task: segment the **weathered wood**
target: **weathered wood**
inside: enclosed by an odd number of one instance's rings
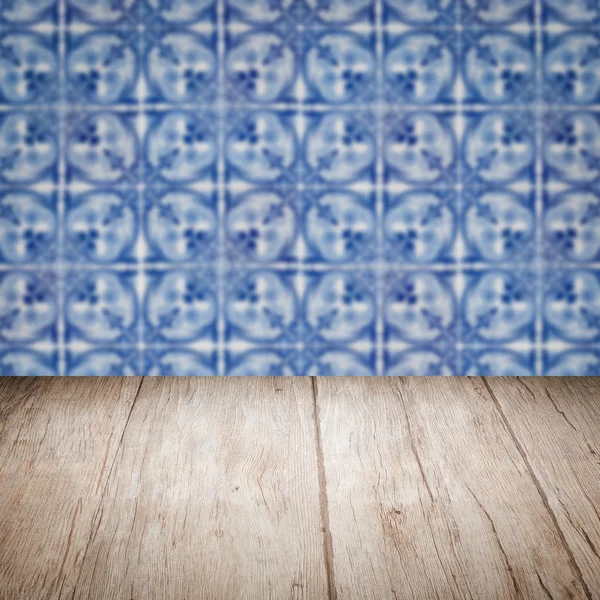
[[[461,378],[317,378],[318,399],[336,592],[339,599],[480,598],[586,598],[579,574],[521,456],[481,380]]]
[[[77,584],[75,598],[130,599],[172,598],[177,599],[278,599],[299,598],[321,599],[327,597],[319,500],[312,390],[310,378],[145,378],[124,437]]]
[[[139,378],[71,379],[0,378],[0,599],[75,598],[163,599],[345,598],[594,598],[599,597],[600,549],[600,379],[326,378],[317,380],[317,403],[309,379],[269,378],[146,378],[141,390]]]
[[[528,378],[486,378],[486,383],[515,438],[532,472],[533,477],[562,531],[591,595],[600,599],[600,378],[562,378],[534,377]]]
[[[66,580],[78,574],[95,515],[130,411],[141,382],[141,378],[0,378],[0,598],[8,600],[59,598],[73,593]]]

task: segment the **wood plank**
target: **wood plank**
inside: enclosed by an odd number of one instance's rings
[[[118,455],[76,589],[75,598],[93,598],[257,599],[326,598],[326,576],[324,567],[311,380],[307,378],[268,378],[145,378]]]
[[[481,598],[585,598],[585,593],[576,570],[523,460],[481,380],[464,378],[317,378],[322,448],[325,468],[336,594],[338,599]]]
[[[27,600],[56,598],[73,591],[65,583],[67,578],[77,574],[91,531],[93,520],[122,434],[142,378],[0,378],[0,598],[13,600],[22,598]]]
[[[600,598],[600,378],[565,378],[529,377],[525,378],[486,378],[486,382],[518,443],[550,508],[554,515],[586,583],[591,595]]]

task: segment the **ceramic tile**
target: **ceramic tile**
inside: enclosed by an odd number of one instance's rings
[[[453,374],[600,374],[600,4],[584,0],[144,0],[6,0],[0,6],[0,374],[366,375]]]

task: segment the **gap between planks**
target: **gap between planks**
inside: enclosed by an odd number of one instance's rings
[[[326,478],[321,433],[318,399],[317,378],[313,376],[311,380],[311,385],[313,405],[313,420],[315,431],[315,443],[316,459],[319,487],[319,502],[323,545],[324,565],[327,578],[327,594],[328,600],[337,600],[337,594],[333,553],[333,542],[330,528]],[[123,440],[143,385],[144,377],[142,377],[122,431],[102,492],[100,500],[94,514],[93,522],[96,522],[97,517],[103,511],[106,494],[109,484],[112,480],[117,457],[122,450]],[[92,528],[83,555],[82,564],[86,560],[90,546],[97,533],[97,529]],[[78,587],[82,572],[80,570],[75,584],[72,597],[74,598]]]
[[[102,589],[111,598],[148,597],[152,590],[168,592],[168,597],[193,598],[201,588],[205,599],[252,598],[252,592],[263,598],[327,598],[328,578],[324,556],[314,419],[315,404],[310,378],[286,379],[269,377],[250,380],[214,378],[147,378],[124,431],[112,474],[107,483],[84,564],[76,583],[74,598],[90,598],[93,589]]]
[[[549,515],[562,543],[570,561],[571,567],[576,574],[584,592],[587,600],[593,600],[592,594],[573,553],[573,552],[559,523],[556,515],[549,502],[548,497],[533,469],[523,446],[514,431],[497,397],[485,376],[481,378],[489,394],[496,409],[499,414],[521,457],[538,492],[543,504]]]
[[[328,522],[333,546],[331,554],[337,577],[337,593],[341,598],[436,597],[514,598],[519,597],[593,597],[555,514],[539,477],[534,476],[545,466],[538,455],[535,469],[529,457],[538,450],[535,437],[525,443],[508,423],[508,419],[488,390],[489,383],[478,378],[319,378],[315,404],[320,429],[318,439],[324,464]],[[511,405],[515,393],[506,398],[513,422],[524,408],[533,413],[539,432],[557,425],[546,420],[546,413],[526,403]],[[568,494],[572,491],[565,476],[555,484]],[[576,495],[571,501],[573,512],[582,506]],[[583,464],[576,460],[566,466],[576,471]],[[543,483],[554,483],[552,470]],[[594,548],[590,542],[589,560],[592,565]],[[591,474],[598,468],[587,461]],[[587,571],[589,580],[593,582],[593,569]],[[593,432],[599,421],[591,418]],[[596,497],[590,494],[592,507]]]
[[[337,593],[333,552],[333,541],[330,528],[329,507],[323,449],[321,434],[320,415],[318,400],[317,377],[311,377],[314,410],[313,411],[314,422],[319,488],[319,500],[323,538],[323,550],[327,580],[327,586],[328,600],[337,600]]]
[[[568,548],[572,553],[585,585],[591,596],[600,598],[600,485],[600,377],[547,377],[490,378],[488,383],[493,392],[494,399],[519,442],[521,452],[526,456],[529,467],[544,494]]]
[[[566,518],[561,514],[560,505],[561,500],[560,493],[557,501],[555,497],[557,493],[553,488],[549,488],[548,481],[554,483],[553,478],[557,477],[556,473],[544,471],[543,457],[535,454],[538,449],[536,445],[536,437],[529,438],[528,424],[519,421],[519,411],[528,410],[538,418],[535,425],[539,427],[546,427],[553,432],[557,426],[562,424],[560,419],[564,419],[564,430],[571,428],[577,432],[576,426],[580,425],[582,421],[577,422],[574,418],[584,418],[576,412],[576,407],[569,404],[569,396],[565,391],[562,407],[555,404],[547,390],[548,402],[540,392],[541,383],[531,383],[532,387],[537,387],[536,393],[532,392],[526,384],[520,381],[520,385],[524,386],[532,396],[540,396],[539,406],[534,403],[532,398],[529,404],[525,401],[520,404],[517,395],[510,393],[511,385],[517,386],[516,382],[509,380],[503,382],[495,378],[490,381],[486,378],[474,378],[473,384],[478,379],[483,383],[487,394],[482,394],[482,399],[486,400],[484,396],[489,396],[488,406],[493,406],[493,412],[499,415],[500,421],[496,426],[500,429],[504,428],[508,435],[506,444],[512,443],[521,458],[528,476],[532,483],[550,520],[562,546],[569,560],[570,566],[586,598],[594,598],[598,588],[594,583],[594,571],[592,567],[583,568],[584,573],[578,562],[581,558],[581,548],[573,544],[573,535],[577,535],[580,525],[573,525],[573,531],[568,531],[568,522],[572,517],[576,519],[577,515],[570,515],[566,511]],[[307,392],[305,397],[312,405],[312,425],[310,422],[311,408],[308,404],[306,427],[309,432],[312,427],[314,431],[314,443],[310,443],[310,439],[304,440],[308,443],[307,450],[314,445],[313,455],[309,459],[316,462],[316,473],[317,485],[315,490],[318,494],[318,508],[320,515],[315,519],[318,526],[320,518],[320,533],[322,540],[315,536],[315,543],[322,543],[322,556],[325,585],[323,590],[324,594],[320,597],[326,596],[330,600],[341,598],[354,597],[348,595],[351,590],[347,587],[348,583],[341,568],[342,577],[336,581],[336,570],[339,578],[340,571],[336,569],[345,558],[341,552],[334,555],[334,548],[342,547],[339,535],[343,538],[346,533],[338,528],[337,532],[332,525],[332,517],[339,520],[339,514],[340,506],[344,507],[344,500],[343,496],[336,502],[335,493],[335,482],[333,490],[328,490],[328,480],[331,485],[329,468],[334,481],[338,475],[339,465],[331,454],[333,440],[331,435],[336,432],[332,427],[332,423],[337,419],[346,419],[349,415],[342,412],[322,415],[323,406],[331,403],[330,394],[331,380],[311,377],[310,384],[302,387]],[[60,575],[63,570],[71,568],[76,572],[72,573],[76,584],[72,587],[72,597],[69,593],[71,589],[69,585],[65,586],[63,598],[74,597],[80,593],[79,584],[84,569],[77,570],[77,566],[85,564],[90,550],[97,542],[96,538],[100,525],[105,526],[103,512],[107,503],[114,508],[114,496],[118,497],[119,487],[118,483],[119,475],[117,467],[121,466],[121,474],[123,473],[122,464],[122,454],[128,450],[131,451],[131,439],[132,435],[129,430],[132,425],[131,421],[133,413],[140,413],[136,409],[145,378],[141,378],[136,391],[132,385],[133,401],[129,395],[130,406],[123,407],[122,416],[118,421],[118,425],[112,435],[112,439],[118,438],[118,442],[107,448],[103,463],[98,462],[98,470],[96,474],[95,494],[100,493],[95,509],[91,506],[86,509],[81,507],[81,499],[69,516],[63,525],[69,532],[66,537],[66,548],[60,569],[58,580],[62,579]],[[406,455],[390,454],[388,458],[390,470],[406,469],[411,459],[411,452],[415,460],[415,468],[421,473],[420,477],[424,483],[426,493],[423,500],[426,505],[433,510],[433,516],[439,510],[429,505],[435,505],[440,494],[439,483],[436,479],[436,473],[431,464],[431,457],[427,457],[427,442],[419,438],[425,423],[430,416],[426,413],[415,412],[415,403],[419,398],[410,393],[404,401],[401,396],[394,399],[390,402],[390,410],[397,413],[399,427],[405,432],[408,445],[405,449]],[[475,502],[480,508],[489,521],[491,529],[496,536],[500,535],[499,542],[501,550],[502,546],[500,540],[503,535],[501,522],[497,532],[493,519],[498,516],[491,511],[491,517],[487,511],[485,497],[481,498],[480,492],[475,488],[476,495],[469,489]],[[377,450],[380,443],[384,445],[389,442],[385,429],[379,429],[373,432],[373,437],[368,442],[373,445],[372,450]],[[83,510],[89,516],[90,508],[93,512],[92,524],[98,524],[89,528],[89,535],[87,528],[84,535],[76,533],[83,526],[79,523]],[[71,547],[72,539],[75,546],[77,535],[81,535],[81,540],[85,545],[83,553],[83,557],[80,561],[78,557],[72,558],[73,551]],[[556,422],[552,423],[545,421],[546,416],[540,417],[536,407],[548,405],[550,411],[555,410]],[[589,529],[589,534],[584,531],[580,534],[586,537],[591,549],[589,560],[592,566],[595,559],[593,555],[594,549],[594,542],[598,546],[594,531]],[[405,387],[406,379],[397,377],[389,377],[388,381],[389,385],[401,388]],[[506,559],[506,570],[508,575],[512,577],[513,581],[521,581],[517,573],[516,580],[510,562]],[[459,387],[457,383],[439,378],[436,384],[441,388],[452,385]],[[540,590],[544,590],[548,597],[553,597],[538,573]],[[31,394],[42,396],[41,388],[33,382]],[[359,388],[364,384],[360,378],[351,378],[351,385]],[[560,492],[566,490],[570,492],[564,481],[556,483]],[[582,468],[578,462],[574,460],[574,464],[565,465],[575,471]],[[565,390],[571,384],[561,383],[556,387],[560,390]],[[378,470],[385,471],[383,464],[379,466],[375,462],[374,471]],[[353,401],[347,403],[348,413],[352,413]],[[20,431],[18,431],[15,438],[15,446],[21,439]],[[380,383],[370,388],[374,391],[379,384],[383,393],[384,384]],[[41,428],[43,435],[39,443],[42,447],[46,435]],[[597,427],[599,420],[590,418],[591,423]],[[212,384],[207,380],[203,380],[207,390]],[[63,592],[64,578],[61,585],[59,580],[60,590],[58,596]],[[33,408],[37,410],[43,409],[43,403]],[[449,561],[448,557],[442,556],[444,564]],[[518,582],[515,590],[516,596],[519,596]],[[574,497],[575,507],[579,506],[579,501]],[[392,431],[392,437],[399,435],[397,431]],[[502,394],[503,385],[509,392]],[[594,442],[588,430],[588,440]],[[596,450],[591,447],[590,451],[593,456]],[[366,412],[364,416],[371,418],[370,413]],[[321,381],[323,381],[325,392],[321,388]],[[11,400],[5,405],[9,410]],[[453,578],[457,573],[449,571]],[[312,391],[312,399],[308,400],[310,392]],[[567,525],[567,536],[563,529]],[[376,409],[376,402],[370,407]],[[422,535],[429,535],[424,529]],[[488,426],[493,425],[493,421],[489,421]],[[49,388],[53,384],[45,383]],[[109,453],[110,449],[113,453],[111,458]],[[446,568],[440,563],[440,569]],[[385,393],[380,400],[385,400]],[[419,414],[426,419],[421,420]],[[435,450],[432,446],[428,451]],[[386,415],[385,410],[380,415]],[[328,426],[330,430],[329,436],[327,430]],[[499,451],[504,450],[499,445]],[[592,499],[598,498],[592,494]],[[552,590],[552,584],[547,586]],[[276,389],[275,393],[283,390]],[[432,389],[436,386],[431,383]],[[366,530],[367,535],[372,533]],[[591,506],[595,504],[590,500]],[[439,408],[444,408],[442,403]],[[590,431],[595,431],[593,426]],[[125,462],[126,467],[130,462]],[[384,480],[381,485],[386,485]],[[339,380],[343,378],[331,378]],[[553,409],[548,403],[552,403]],[[398,405],[394,409],[393,404]],[[585,439],[583,443],[589,443]],[[92,483],[89,490],[92,491]],[[399,577],[399,571],[395,577]],[[107,514],[112,513],[109,509]],[[133,541],[137,540],[134,535]],[[461,407],[459,402],[457,408]],[[333,496],[328,492],[332,491]],[[572,509],[568,504],[567,508]],[[218,401],[218,397],[213,400]],[[25,401],[21,401],[25,406]],[[422,457],[420,452],[424,452]],[[389,519],[397,518],[393,516]],[[581,563],[583,567],[586,563]],[[2,594],[0,589],[0,598]],[[422,387],[421,390],[427,389]],[[424,442],[425,446],[421,447]],[[107,470],[108,463],[110,466]],[[87,538],[86,542],[82,541]],[[202,389],[201,385],[198,389]],[[482,411],[484,406],[482,403]]]
[[[333,541],[331,530],[326,470],[320,415],[318,381],[316,377],[311,377],[316,460],[318,482],[320,515],[323,540],[323,555],[327,587],[327,596],[329,600],[337,600],[338,596],[336,581]],[[569,559],[571,566],[579,581],[587,599],[591,600],[593,596],[585,580],[553,510],[549,503],[548,498],[530,463],[524,448],[506,416],[487,379],[483,376],[482,381],[504,426],[509,434],[525,465],[528,473],[552,522]],[[111,479],[118,454],[122,451],[122,443],[143,382],[141,381],[123,429],[104,487],[101,499],[98,505],[97,514],[102,511],[107,487]],[[406,414],[412,449],[417,461],[430,498],[433,502],[433,496],[416,450],[413,446],[410,422]],[[95,535],[97,532],[91,532],[87,543],[84,558]],[[513,577],[512,570],[508,564],[507,571]],[[545,590],[544,583],[540,579],[540,583]],[[401,382],[403,378],[394,378]],[[353,380],[358,384],[358,379]],[[400,409],[404,411],[404,406]]]
[[[319,489],[319,501],[323,547],[324,564],[326,575],[328,600],[338,600],[336,585],[333,555],[333,542],[330,528],[326,478],[321,433],[318,399],[317,378],[312,375],[311,382],[316,460]],[[123,440],[142,387],[144,377],[142,377],[120,437],[119,443],[113,457],[112,463],[93,519],[95,523],[98,515],[102,512],[107,489],[112,479],[115,464],[118,456],[122,449]],[[86,559],[90,546],[98,531],[92,528],[85,549],[82,564]],[[72,599],[75,597],[82,572],[82,569],[78,575],[73,591]]]

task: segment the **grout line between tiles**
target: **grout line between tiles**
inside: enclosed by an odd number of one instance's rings
[[[535,12],[535,55],[536,75],[535,79],[536,91],[535,118],[535,170],[534,174],[535,180],[534,184],[535,194],[535,216],[536,226],[534,231],[536,252],[535,257],[535,314],[534,331],[536,348],[535,353],[534,374],[539,375],[543,374],[543,339],[544,327],[542,314],[543,310],[543,274],[544,264],[543,251],[544,235],[542,223],[544,210],[543,203],[543,175],[544,169],[542,153],[543,149],[543,134],[542,125],[545,108],[543,104],[543,75],[542,71],[543,51],[543,30],[541,20],[542,5],[540,0],[535,0],[534,8]]]
[[[226,201],[225,150],[225,118],[226,112],[225,97],[225,72],[224,68],[225,42],[224,13],[225,9],[224,0],[217,0],[217,34],[218,74],[218,103],[217,108],[218,116],[217,120],[218,134],[217,195],[218,248],[217,271],[217,295],[218,299],[217,316],[217,367],[216,372],[219,376],[225,374],[225,299],[225,283],[226,261],[225,252],[226,234],[225,229]]]
[[[67,133],[66,128],[66,114],[65,110],[66,86],[66,35],[65,31],[66,13],[66,0],[59,0],[58,47],[59,58],[58,63],[59,72],[58,83],[60,105],[58,119],[58,142],[59,148],[57,194],[57,261],[55,266],[57,271],[57,301],[58,313],[56,327],[58,362],[58,375],[64,375],[66,371],[66,330],[64,314],[65,296],[65,276],[64,265],[65,243],[65,232],[64,221],[66,212],[65,205],[65,199],[67,186],[66,181],[66,161],[65,154]]]

